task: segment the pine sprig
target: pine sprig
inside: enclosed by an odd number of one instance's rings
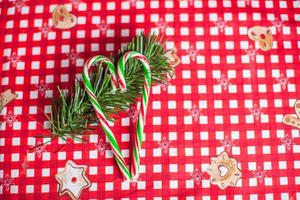
[[[59,137],[65,140],[69,138],[77,140],[81,140],[82,136],[88,128],[89,124],[97,122],[98,120],[83,85],[82,81],[76,80],[74,90],[68,93],[62,92],[58,87],[59,93],[59,98],[53,98],[52,111],[49,116],[47,116],[52,128],[52,137]],[[110,121],[114,121],[117,114],[123,111],[127,111],[130,107],[142,93],[144,81],[144,73],[140,62],[134,59],[130,59],[126,64],[125,67],[127,91],[123,92],[119,89],[113,94],[111,93],[112,87],[110,83],[111,77],[107,68],[100,65],[89,73],[91,78],[95,93],[99,103],[102,107],[104,114]],[[167,57],[165,56],[166,52],[163,47],[160,37],[153,35],[146,36],[142,33],[134,38],[131,42],[122,49],[119,56],[128,51],[136,51],[141,53],[146,56],[151,66],[152,82],[153,84],[164,83],[167,79],[167,74],[173,74],[173,68],[169,65]],[[112,59],[115,63],[118,61]]]

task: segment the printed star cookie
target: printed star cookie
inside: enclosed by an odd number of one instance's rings
[[[76,24],[76,17],[68,12],[67,7],[63,5],[59,5],[54,9],[52,17],[53,21],[53,24],[55,28],[62,29],[68,29],[74,27]]]
[[[74,161],[68,160],[63,171],[56,174],[55,177],[59,184],[59,195],[61,196],[65,194],[67,194],[72,198],[70,199],[75,200],[79,199],[81,193],[83,189],[88,188],[92,185],[86,176],[86,172],[87,166],[83,165],[78,165],[73,162]]]
[[[287,125],[292,126],[296,128],[300,129],[300,100],[297,100],[294,107],[295,109],[296,116],[295,116],[288,114],[283,117],[283,123]]]
[[[18,95],[13,93],[12,93],[10,89],[7,90],[1,93],[0,98],[0,113],[4,107],[10,102],[18,97]]]
[[[271,29],[269,27],[257,26],[253,26],[255,27],[251,27],[248,31],[248,35],[250,39],[258,43],[259,48],[264,51],[268,51],[272,49],[273,42],[273,38]]]
[[[239,168],[236,160],[232,158],[231,157],[230,159],[225,151],[216,157],[212,157],[211,160],[211,165],[208,167],[207,172],[210,176],[210,180],[212,184],[217,185],[222,189],[224,189],[229,186],[235,186],[237,182],[241,177],[242,174]]]

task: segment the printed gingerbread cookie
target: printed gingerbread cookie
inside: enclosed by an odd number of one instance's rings
[[[63,5],[59,5],[54,9],[52,17],[53,21],[53,24],[55,28],[62,29],[68,29],[74,27],[76,24],[76,17],[68,12],[67,7]]]
[[[283,123],[287,125],[292,126],[296,128],[300,129],[300,100],[297,100],[294,107],[295,109],[296,116],[291,115],[289,114],[285,115],[283,119]]]
[[[0,113],[4,107],[10,102],[17,98],[19,96],[16,94],[12,93],[10,89],[7,90],[1,93],[0,98]]]
[[[212,184],[217,185],[222,189],[224,189],[229,186],[235,186],[237,182],[241,177],[242,174],[239,168],[238,169],[238,164],[236,160],[232,158],[231,157],[230,159],[225,151],[216,157],[212,157],[211,160],[211,165],[208,167],[207,172],[210,176],[210,180]]]
[[[167,50],[166,54],[164,55],[167,57],[169,65],[172,67],[173,71],[175,70],[176,66],[178,66],[180,63],[180,59],[178,55],[177,54],[177,50],[174,46],[174,48]],[[174,72],[173,72],[169,75],[174,76]]]
[[[258,43],[259,48],[264,51],[268,51],[272,49],[273,42],[273,38],[271,28],[269,27],[257,26],[253,26],[255,27],[251,27],[248,31],[248,35],[250,39]]]

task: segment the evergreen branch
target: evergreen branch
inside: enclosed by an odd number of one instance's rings
[[[89,130],[88,125],[98,121],[92,106],[85,91],[82,81],[76,80],[74,89],[69,93],[63,92],[58,88],[59,94],[59,98],[53,98],[52,110],[51,114],[47,117],[50,122],[52,129],[53,137],[59,137],[65,140],[69,138],[80,140],[85,133],[86,130]],[[102,68],[101,65],[91,70],[90,75],[94,90],[99,103],[102,107],[104,114],[110,121],[114,121],[118,112],[127,111],[130,107],[142,93],[144,81],[144,73],[140,62],[135,59],[132,59],[127,62],[125,67],[127,91],[123,92],[119,89],[113,94],[111,93],[112,87],[110,83],[111,75],[106,67]],[[166,52],[161,42],[162,38],[154,35],[150,35],[147,37],[142,33],[134,38],[128,45],[124,47],[120,53],[120,56],[127,51],[136,51],[141,53],[146,56],[151,66],[152,82],[153,84],[164,83],[167,79],[167,75],[173,73],[173,68],[169,65],[167,56],[165,56]],[[117,60],[112,60],[116,63]]]

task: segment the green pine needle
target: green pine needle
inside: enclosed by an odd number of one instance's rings
[[[77,80],[75,84],[74,90],[69,93],[62,92],[58,87],[59,97],[53,99],[52,110],[50,116],[47,116],[52,128],[52,137],[59,137],[66,141],[68,137],[77,140],[81,140],[82,136],[88,128],[88,125],[99,121],[89,100],[87,93],[85,91],[82,81]],[[125,67],[127,91],[122,93],[119,88],[114,95],[111,93],[112,87],[110,83],[111,77],[107,68],[100,65],[91,70],[90,75],[97,99],[102,108],[105,115],[108,120],[112,121],[116,120],[112,117],[122,111],[127,111],[130,107],[142,93],[144,82],[144,72],[140,62],[135,59],[131,59],[126,63]],[[130,43],[122,49],[119,56],[128,51],[136,51],[141,53],[146,56],[151,66],[152,82],[153,84],[164,83],[167,79],[167,74],[172,74],[174,70],[170,66],[165,55],[166,52],[163,47],[160,36],[150,35],[147,37],[142,33],[134,38],[131,43]],[[112,60],[116,63],[119,60]]]

